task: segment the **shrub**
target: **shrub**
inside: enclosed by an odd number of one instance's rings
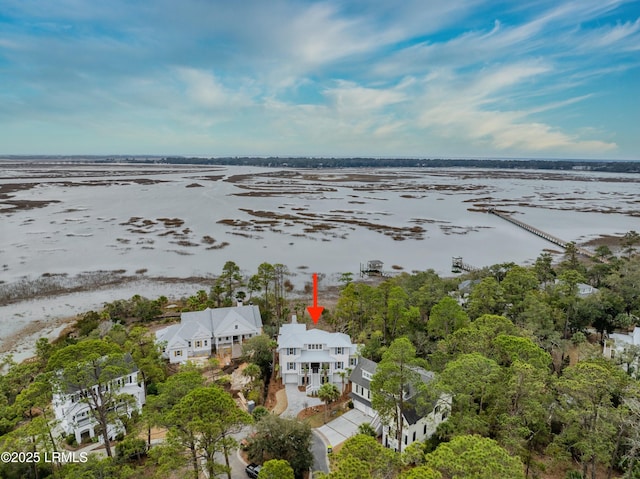
[[[68,434],[64,439],[65,443],[71,446],[73,446],[77,445],[77,443],[76,438],[74,434]]]
[[[263,406],[258,406],[253,410],[252,415],[253,417],[256,422],[268,415],[269,415],[269,411]]]
[[[144,439],[132,437],[127,437],[116,445],[116,455],[119,461],[125,461],[140,460],[142,456],[146,455],[147,449],[146,441]]]

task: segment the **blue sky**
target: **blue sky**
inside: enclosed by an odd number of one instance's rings
[[[173,154],[206,156],[281,155],[409,157],[523,157],[640,159],[640,1],[607,0],[484,1],[480,0],[255,1],[169,0],[0,0],[0,154]]]

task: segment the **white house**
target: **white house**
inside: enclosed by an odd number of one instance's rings
[[[638,361],[640,354],[640,327],[636,326],[631,333],[611,333],[605,341],[603,349],[603,356],[610,359],[617,359],[622,365],[624,370],[628,372],[628,368],[631,366],[635,372],[634,376],[638,375],[639,366]]]
[[[295,314],[291,323],[282,325],[279,331],[277,342],[280,373],[284,384],[295,384],[299,386],[306,386],[307,394],[314,394],[325,382],[331,382],[341,389],[348,377],[348,371],[354,369],[358,361],[358,349],[347,334],[341,333],[332,333],[318,329],[307,330],[306,325],[297,323]]]
[[[91,414],[89,404],[82,398],[88,394],[86,390],[75,389],[63,392],[59,391],[53,394],[52,401],[55,416],[66,435],[74,434],[78,444],[95,437],[102,443],[104,438],[96,430],[98,423]],[[114,393],[130,395],[134,400],[130,403],[122,403],[120,407],[127,408],[120,412],[130,417],[134,410],[140,412],[146,400],[144,388],[138,373],[138,369],[129,354],[125,358],[130,367],[128,374],[115,379],[107,385],[100,385],[104,388],[110,388]],[[110,439],[114,440],[117,434],[124,431],[124,426],[119,421],[109,425],[107,432]],[[92,387],[97,388],[98,384]]]
[[[371,390],[370,383],[377,368],[377,363],[365,358],[359,358],[358,364],[352,372],[349,379],[351,383],[351,393],[349,395],[353,402],[355,409],[359,410],[373,418],[377,417],[376,411],[372,408],[371,399]],[[377,429],[379,422],[378,420],[375,425],[371,423]]]
[[[241,348],[243,341],[262,333],[262,320],[258,306],[238,304],[238,306],[212,309],[208,308],[202,311],[181,313],[181,323],[156,331],[156,341],[163,344],[163,356],[173,363],[183,363],[194,357],[211,355],[212,351],[221,356],[239,357],[242,353]]]
[[[640,346],[640,327],[636,326],[631,333],[613,333],[609,334],[603,350],[603,355],[608,358],[614,358],[616,354],[621,352],[628,346]]]
[[[443,394],[434,402],[430,411],[425,414],[419,414],[416,407],[415,391],[408,391],[402,412],[403,428],[402,450],[408,445],[417,441],[421,442],[430,437],[434,434],[438,425],[446,420],[450,414],[452,403],[452,397],[448,394]],[[380,417],[372,406],[372,393],[370,384],[378,364],[365,358],[360,358],[358,364],[349,378],[352,384],[350,396],[354,404],[354,408],[363,412],[372,418],[370,423],[379,435],[382,431],[382,445],[398,450],[395,424],[386,425],[382,424]],[[435,374],[417,367],[413,368],[419,375],[422,381],[427,383],[433,380]]]
[[[582,283],[577,283],[576,285],[578,289],[578,296],[582,298],[585,298],[594,294],[598,292],[598,288],[596,288],[588,284]]]

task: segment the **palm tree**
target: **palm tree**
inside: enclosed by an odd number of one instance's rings
[[[346,371],[341,371],[337,374],[339,374],[341,378],[342,387],[341,390],[341,394],[344,394],[345,390],[345,379],[347,374]]]
[[[334,384],[330,383],[325,383],[319,388],[318,392],[318,396],[325,404],[325,417],[324,422],[327,423],[328,409],[329,403],[336,401],[340,397],[340,393],[338,389]]]

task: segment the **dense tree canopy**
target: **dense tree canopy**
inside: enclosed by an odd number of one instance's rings
[[[629,232],[619,247],[597,248],[595,260],[584,259],[572,244],[557,264],[551,254],[543,253],[530,268],[505,262],[458,277],[442,278],[430,270],[364,282],[344,276],[335,308],[322,318],[324,327],[349,334],[354,341],[363,344],[361,355],[380,363],[372,387],[374,403],[394,434],[403,434],[396,411],[403,409],[404,393],[424,393],[423,406],[431,406],[434,395],[444,391],[453,395],[453,410],[431,439],[406,447],[403,456],[382,446],[371,437],[355,436],[332,459],[331,479],[370,477],[442,479],[452,477],[533,477],[556,460],[564,466],[578,465],[583,478],[601,471],[631,477],[640,473],[640,389],[636,380],[640,350],[632,345],[616,353],[612,361],[601,358],[602,342],[611,345],[608,333],[630,331],[640,317],[640,260],[637,233]],[[151,301],[136,295],[130,299],[111,302],[102,310],[81,314],[74,326],[74,335],[54,342],[39,340],[34,360],[18,365],[7,359],[0,380],[0,448],[46,451],[60,447],[50,404],[52,388],[106,384],[128,367],[126,352],[137,365],[149,393],[142,417],[149,433],[153,425],[168,429],[166,441],[149,449],[147,461],[159,476],[189,467],[193,475],[205,467],[211,475],[229,473],[224,458],[236,445],[229,433],[252,418],[239,413],[228,394],[192,365],[168,369],[145,322],[153,321],[167,304],[167,298]],[[300,302],[287,300],[292,287],[286,265],[262,263],[255,274],[245,276],[239,265],[229,260],[209,293],[203,289],[177,303],[183,311],[228,304],[247,290],[250,300],[260,307],[267,334],[245,342],[246,374],[256,383],[269,379],[274,358],[273,336],[291,311],[301,311]],[[275,417],[264,408],[256,410],[256,435],[248,442],[250,459],[266,463],[261,476],[298,477],[312,465],[309,427],[295,420]],[[60,477],[146,477],[145,465],[129,461],[91,459],[88,463],[63,466],[0,464],[2,478],[44,477],[55,472]],[[116,447],[137,457],[139,428]],[[428,389],[415,376],[417,364],[436,373]],[[600,290],[579,294],[582,281]],[[94,404],[126,398],[95,398]],[[462,279],[471,279],[466,289],[457,289]],[[106,410],[104,421],[112,420],[112,410]],[[96,420],[100,421],[99,407],[94,407]]]

